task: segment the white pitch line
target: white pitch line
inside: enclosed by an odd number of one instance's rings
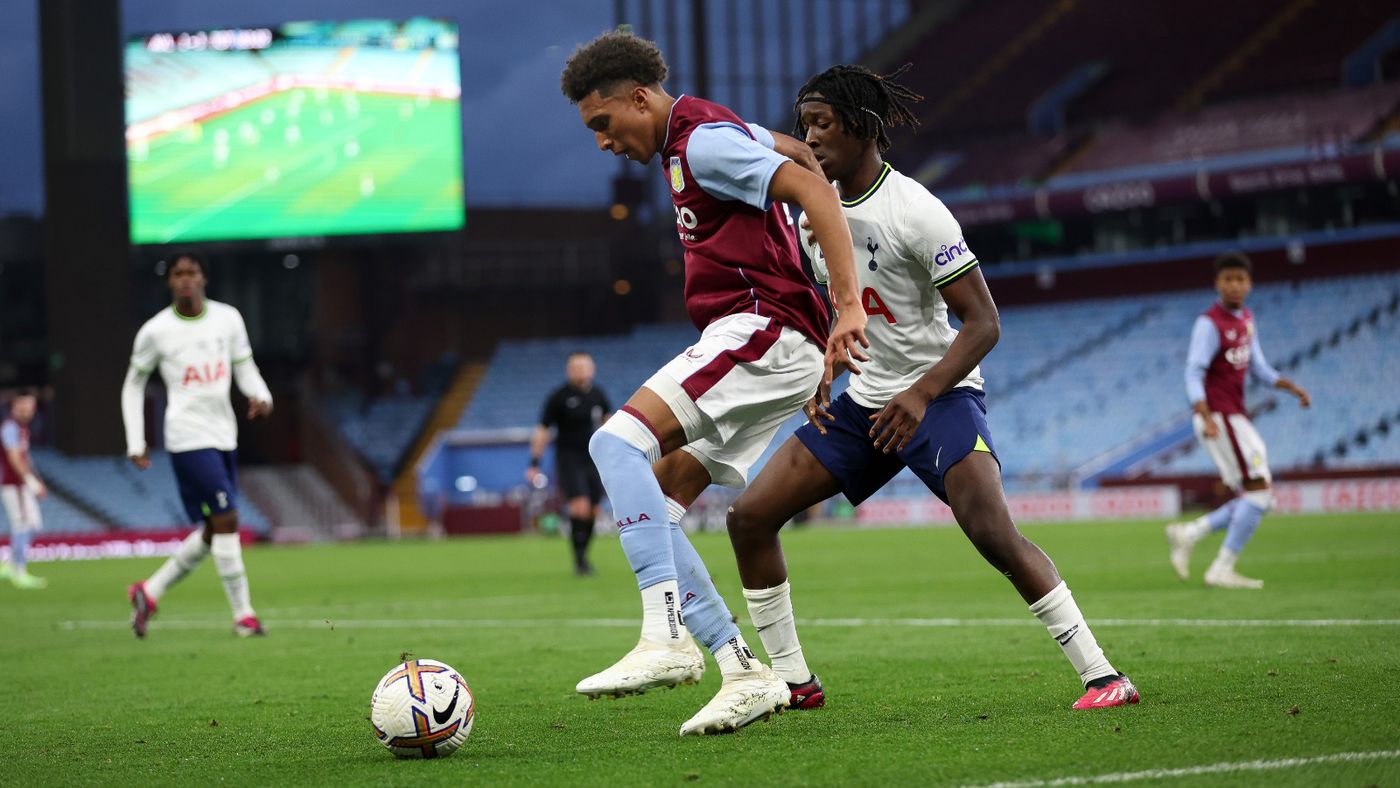
[[[1045,780],[1002,782],[984,785],[977,788],[1048,788],[1055,786],[1121,783],[1145,780],[1197,776],[1201,775],[1288,769],[1320,764],[1360,762],[1400,758],[1400,749],[1363,752],[1350,752],[1308,757],[1221,763],[1199,766],[1168,769],[1157,769],[1096,775],[1071,776]]]
[[[408,618],[373,619],[341,618],[332,616],[312,619],[267,619],[269,626],[291,629],[343,628],[348,629],[476,628],[491,629],[579,628],[635,628],[639,619],[631,618],[500,619]],[[1329,627],[1400,626],[1400,619],[1101,619],[1091,622],[1096,626],[1187,627]],[[905,618],[823,618],[799,620],[798,626],[845,628],[883,627],[934,628],[1019,627],[1040,626],[1032,616],[1011,619]],[[232,626],[228,621],[221,619],[164,619],[153,622],[158,628],[179,629],[217,629]],[[130,623],[120,620],[68,620],[58,622],[57,626],[66,631],[83,630],[126,629]]]

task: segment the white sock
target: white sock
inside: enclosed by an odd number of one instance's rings
[[[1108,662],[1066,585],[1063,581],[1042,598],[1030,606],[1030,610],[1046,627],[1049,633],[1058,643],[1085,685],[1094,679],[1118,673]]]
[[[750,672],[761,669],[764,665],[756,657],[744,640],[742,635],[738,635],[719,646],[713,653],[723,678],[740,673]]]
[[[212,536],[210,550],[232,611],[235,621],[254,614],[249,597],[249,590],[241,550],[241,545],[238,533],[219,533]]]
[[[203,541],[203,528],[197,528],[184,539],[174,553],[145,582],[145,592],[152,601],[158,601],[169,587],[186,577],[209,553],[209,546]]]
[[[1233,571],[1235,566],[1238,555],[1236,552],[1226,547],[1222,546],[1212,564],[1207,571],[1222,571],[1226,572]]]
[[[659,643],[676,645],[685,639],[686,631],[681,611],[678,584],[674,578],[653,585],[641,590],[643,609],[642,637]]]
[[[785,582],[775,588],[743,590],[752,622],[758,633],[775,672],[789,684],[798,684],[806,682],[812,674],[806,662],[796,631],[789,584]]]

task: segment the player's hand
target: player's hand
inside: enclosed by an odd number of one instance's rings
[[[1295,384],[1293,387],[1293,392],[1299,401],[1300,407],[1306,409],[1310,407],[1311,401],[1309,393],[1301,387]]]
[[[527,467],[524,474],[526,482],[532,487],[534,487],[536,478],[539,476],[539,470],[534,467]]]
[[[855,361],[868,362],[869,358],[862,350],[870,346],[865,334],[867,317],[863,309],[857,306],[845,310],[838,314],[838,318],[829,338],[824,360],[825,368],[822,382],[829,386],[839,372],[839,365],[843,364],[854,376],[862,373]]]
[[[260,400],[250,399],[247,416],[250,421],[261,416],[264,417],[269,415],[272,410],[272,404],[268,402]]]
[[[804,413],[809,421],[818,431],[822,436],[827,434],[826,426],[823,422],[835,422],[835,416],[829,412],[830,402],[830,383],[824,381],[819,384],[817,392],[804,408]]]
[[[1219,433],[1219,429],[1213,417],[1204,417],[1203,422],[1203,437],[1212,439],[1218,437]]]
[[[874,442],[875,448],[887,454],[893,451],[902,451],[913,437],[921,423],[931,398],[925,394],[911,387],[893,398],[882,408],[869,417],[874,423],[869,433]]]
[[[149,468],[151,463],[149,457],[148,452],[144,452],[139,455],[130,455],[129,460],[140,470],[145,470]]]
[[[810,249],[814,250],[813,254],[819,253],[819,247],[816,243],[815,236],[810,219],[803,213],[800,223],[800,228],[804,235],[805,239],[805,246]]]
[[[32,493],[35,495],[36,499],[41,500],[45,499],[47,495],[47,487],[42,481],[35,478],[29,486]]]

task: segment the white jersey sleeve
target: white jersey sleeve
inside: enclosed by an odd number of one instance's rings
[[[142,326],[135,339],[128,371],[121,394],[121,408],[128,456],[140,456],[147,451],[144,415],[146,383],[150,375],[160,364],[160,355],[153,325],[154,319]]]
[[[234,379],[241,393],[248,399],[272,404],[272,396],[253,358],[253,353],[245,323],[240,313],[234,310],[232,323],[233,333],[230,343],[231,350],[231,361]]]
[[[902,231],[896,240],[903,248],[903,254],[909,259],[917,261],[927,270],[934,286],[941,288],[960,278],[979,264],[977,257],[969,250],[958,222],[942,202],[926,191],[910,190],[903,211]]]

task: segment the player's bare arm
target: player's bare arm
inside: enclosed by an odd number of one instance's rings
[[[804,142],[789,135],[774,131],[770,131],[774,141],[774,151],[792,160],[825,180],[824,175],[812,149]]]
[[[897,395],[871,417],[873,424],[869,434],[884,453],[903,450],[916,431],[930,402],[963,380],[985,357],[998,341],[1000,333],[999,314],[979,268],[940,290],[950,310],[964,323],[945,356],[930,368],[907,390]]]
[[[541,424],[536,426],[532,432],[529,449],[530,453],[530,462],[525,471],[525,478],[528,484],[533,485],[539,473],[539,464],[545,450],[550,442],[550,433],[548,428]]]
[[[824,381],[828,383],[834,378],[837,361],[847,361],[852,374],[859,374],[859,367],[852,361],[869,361],[862,349],[870,347],[865,332],[867,317],[859,300],[852,239],[836,194],[825,180],[795,163],[785,163],[776,170],[769,185],[769,196],[775,200],[798,204],[809,218],[818,243],[825,253],[828,269],[830,295],[838,313],[826,349]]]
[[[1203,429],[1203,435],[1208,438],[1218,437],[1219,431],[1208,405],[1204,400],[1193,402],[1193,411],[1201,416],[1204,422]]]
[[[1310,407],[1311,401],[1310,395],[1306,390],[1289,379],[1280,377],[1275,384],[1275,388],[1281,390],[1286,391],[1295,396],[1299,401],[1300,407],[1305,409]]]

